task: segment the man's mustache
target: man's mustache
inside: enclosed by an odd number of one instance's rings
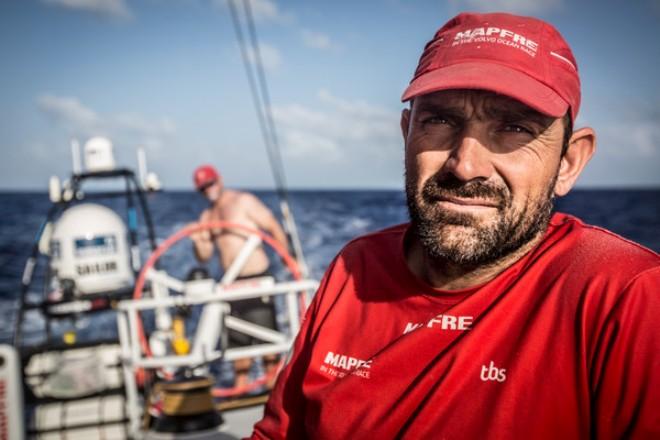
[[[494,185],[495,184],[475,180],[464,182],[452,175],[446,175],[442,177],[433,177],[427,180],[422,189],[422,198],[428,203],[432,203],[438,199],[454,197],[465,198],[476,198],[490,201],[497,204],[498,208],[503,208],[508,204],[509,198],[509,193],[507,188]]]

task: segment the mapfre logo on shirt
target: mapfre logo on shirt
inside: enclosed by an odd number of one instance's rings
[[[408,322],[403,332],[405,334],[417,329],[424,327],[431,329],[448,330],[454,330],[465,331],[470,330],[473,322],[473,316],[458,316],[446,314],[441,314],[432,318],[426,323],[418,323]]]
[[[350,374],[356,375],[365,378],[369,378],[370,374],[368,370],[371,366],[372,360],[365,360],[341,354],[328,351],[320,368],[321,371],[333,377],[338,377],[340,378]]]
[[[372,360],[364,360],[340,354],[336,354],[330,351],[326,355],[324,363],[345,370],[352,370],[358,368],[370,368]]]

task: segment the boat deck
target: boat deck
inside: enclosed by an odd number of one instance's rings
[[[233,410],[225,410],[222,414],[225,421],[225,428],[223,428],[223,433],[238,439],[249,436],[252,432],[253,425],[262,418],[264,406],[259,404],[258,406],[246,407]]]

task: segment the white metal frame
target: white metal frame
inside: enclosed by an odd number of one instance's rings
[[[260,244],[249,238],[242,252],[218,284],[207,279],[213,287],[210,294],[193,293],[196,281],[184,282],[168,275],[162,271],[150,270],[146,277],[151,281],[154,297],[135,300],[123,300],[118,305],[117,321],[121,349],[131,435],[135,438],[141,438],[143,434],[140,429],[142,409],[136,381],[136,372],[140,369],[171,369],[184,366],[194,367],[203,366],[221,358],[227,361],[287,352],[290,348],[300,325],[298,298],[300,292],[313,292],[318,288],[318,281],[308,280],[275,283],[269,286],[227,287],[239,272],[234,268],[235,264],[243,264],[251,252]],[[204,305],[189,354],[181,355],[152,353],[149,357],[142,352],[138,329],[140,312],[155,310],[158,328],[159,315],[167,314],[174,306]],[[279,332],[229,315],[231,301],[251,298],[273,297],[284,294],[289,325],[289,332]],[[222,326],[223,321],[227,328],[266,341],[255,345],[232,348],[217,348],[222,334],[225,330]],[[180,296],[164,296],[169,289],[185,293]],[[159,320],[164,324],[170,322],[164,315]]]

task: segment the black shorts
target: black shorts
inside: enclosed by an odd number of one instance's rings
[[[235,317],[273,330],[277,330],[276,319],[276,313],[273,298],[269,296],[233,301],[230,304],[231,308],[230,315]],[[263,341],[243,333],[228,329],[228,348],[234,348],[262,343]],[[262,274],[241,277],[237,277],[236,280],[256,278],[270,275],[267,271]]]

